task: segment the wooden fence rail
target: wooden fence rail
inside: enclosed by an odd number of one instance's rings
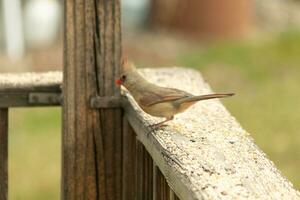
[[[62,73],[0,75],[0,200],[7,200],[8,118],[8,107],[33,106],[57,106],[61,104],[63,109],[62,140],[62,199],[70,200],[77,199],[137,200],[152,199],[156,200],[199,199],[300,199],[299,192],[292,188],[292,184],[281,175],[274,165],[254,143],[248,135],[222,105],[218,100],[212,100],[197,104],[186,112],[178,116],[165,128],[154,131],[150,130],[148,125],[158,120],[142,112],[126,92],[121,99],[119,88],[113,82],[120,73],[121,45],[120,0],[99,1],[91,0],[64,0],[64,78],[62,83]],[[211,92],[199,74],[195,71],[177,68],[167,68],[169,69],[141,70],[154,83],[185,90],[195,94],[202,94]]]
[[[116,176],[120,177],[120,199],[167,199],[249,199],[300,199],[300,193],[293,188],[291,183],[281,175],[274,165],[254,143],[248,133],[244,131],[218,100],[211,100],[197,104],[186,112],[177,116],[167,127],[151,132],[148,125],[160,120],[150,116],[141,111],[129,94],[123,91],[124,103],[123,102],[124,114],[122,120],[122,138],[120,164],[115,166],[121,173]],[[52,100],[45,103],[45,94],[49,95],[50,100],[55,95],[59,100],[62,77],[61,73],[36,74],[0,75],[0,199],[5,200],[7,196],[7,117],[9,107],[18,106],[40,106],[59,105]],[[195,71],[181,68],[166,68],[164,69],[144,69],[140,71],[151,81],[159,85],[180,88],[195,94],[211,93],[210,88],[203,80],[199,73]],[[32,91],[41,95],[43,104],[38,100],[30,104]],[[1,101],[3,95],[12,101]],[[61,176],[65,176],[67,172],[63,170]],[[74,199],[69,196],[63,199]],[[21,95],[16,95],[16,91]],[[76,179],[73,184],[77,184]]]
[[[0,108],[15,107],[23,107],[46,106],[57,106],[61,104],[61,92],[62,72],[50,72],[46,73],[39,73],[41,74],[33,73],[9,74],[0,74]]]

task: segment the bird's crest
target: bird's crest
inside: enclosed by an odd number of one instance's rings
[[[134,64],[126,57],[125,56],[122,60],[122,71],[125,72],[132,71],[136,69]]]

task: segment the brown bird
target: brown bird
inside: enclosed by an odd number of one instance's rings
[[[122,68],[123,72],[120,77],[120,78],[116,80],[116,85],[123,85],[127,89],[144,112],[156,117],[163,117],[166,119],[159,123],[151,125],[155,128],[162,126],[166,122],[172,120],[176,114],[183,112],[188,108],[197,102],[203,100],[233,96],[235,93],[216,94],[212,94],[196,96],[187,92],[178,89],[163,87],[161,87],[149,82],[139,74],[134,65],[125,58],[122,63]]]

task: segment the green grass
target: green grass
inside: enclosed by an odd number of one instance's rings
[[[245,42],[229,41],[212,44],[206,48],[195,50],[182,55],[180,61],[182,65],[198,69],[202,72],[204,76],[212,86],[215,91],[233,91],[237,94],[234,98],[224,101],[226,106],[242,125],[254,138],[256,142],[268,155],[295,186],[300,190],[300,175],[299,171],[300,163],[300,93],[299,89],[300,83],[300,32],[291,31],[283,33],[267,40],[249,41]]]
[[[51,200],[60,198],[60,158],[61,150],[60,112],[60,108],[28,108],[26,109],[11,109],[9,115],[10,124],[9,125],[9,199],[32,200]]]

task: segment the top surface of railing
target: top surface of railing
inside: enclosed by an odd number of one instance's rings
[[[282,176],[271,161],[267,159],[265,154],[254,144],[252,139],[249,135],[229,113],[219,100],[210,100],[197,103],[185,112],[176,116],[173,121],[168,122],[168,126],[150,133],[148,125],[161,121],[161,119],[152,117],[141,111],[141,110],[128,94],[129,101],[125,107],[125,114],[136,132],[138,138],[144,145],[166,178],[170,186],[181,199],[300,199],[300,195],[288,180]],[[0,75],[0,85],[1,97],[5,97],[6,91],[15,91],[10,95],[6,96],[11,102],[15,103],[11,98],[22,98],[18,105],[25,102],[28,97],[27,91],[44,92],[42,91],[59,93],[62,76],[60,72],[53,72],[40,74],[30,73],[26,74]],[[204,94],[211,93],[211,90],[197,71],[180,68],[165,68],[161,69],[146,69],[140,70],[149,80],[159,85],[181,89],[194,94]],[[18,95],[22,96],[14,96],[16,90]],[[2,100],[0,97],[0,105]]]
[[[15,91],[20,90],[24,91],[30,89],[39,88],[43,88],[50,90],[51,90],[52,85],[54,87],[61,85],[62,81],[62,73],[57,71],[56,72],[36,73],[8,73],[0,74],[0,92],[5,91]]]
[[[128,117],[139,138],[160,168],[170,185],[178,196],[182,199],[300,199],[300,195],[298,191],[294,190],[292,184],[277,170],[272,161],[268,160],[266,156],[253,142],[253,140],[249,135],[229,113],[219,100],[210,100],[199,102],[185,112],[176,116],[174,120],[168,123],[168,126],[147,135],[148,125],[162,120],[148,115],[141,111],[133,100],[130,101],[133,107],[125,109]],[[145,69],[141,71],[151,82],[164,86],[181,89],[189,92],[193,94],[208,94],[213,92],[197,71],[180,68],[164,68],[162,69]],[[242,98],[237,96],[235,98]]]

